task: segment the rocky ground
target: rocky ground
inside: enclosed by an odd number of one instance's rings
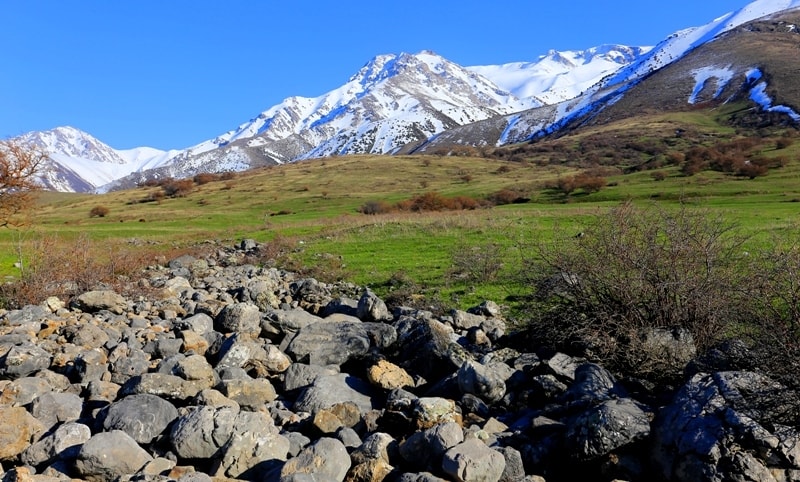
[[[57,299],[1,314],[0,322],[0,457],[5,481],[125,480],[198,482],[229,479],[291,481],[390,481],[729,480],[777,481],[800,480],[800,433],[796,425],[796,395],[762,373],[732,370],[733,346],[699,362],[684,386],[666,400],[633,380],[618,380],[602,366],[559,353],[544,353],[508,331],[498,306],[490,302],[445,316],[399,306],[391,310],[372,292],[347,284],[328,285],[278,270],[241,264],[259,246],[246,240],[234,248],[221,248],[203,260],[188,255],[147,271],[139,284],[144,295],[131,300],[109,290],[87,292],[66,305]]]

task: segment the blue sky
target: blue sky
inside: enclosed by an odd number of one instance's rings
[[[292,95],[316,97],[342,84],[376,54],[430,50],[464,66],[535,60],[549,50],[580,50],[607,43],[653,45],[678,29],[701,25],[750,3],[746,0],[675,0],[668,2],[531,1],[419,0],[260,1],[160,0],[3,0],[0,42],[3,52],[0,74],[0,138],[67,125],[82,129],[118,150],[145,145],[162,149],[185,148],[224,133]]]

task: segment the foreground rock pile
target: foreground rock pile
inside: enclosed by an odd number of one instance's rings
[[[619,381],[603,367],[561,354],[507,348],[515,346],[496,305],[490,302],[439,318],[429,312],[401,307],[390,310],[374,293],[347,284],[329,285],[284,272],[238,263],[256,244],[245,242],[204,259],[185,256],[144,274],[141,298],[127,299],[111,291],[88,291],[66,306],[57,299],[1,314],[0,321],[0,455],[5,481],[93,480],[202,481],[231,479],[289,481],[427,481],[654,480],[800,480],[800,438],[786,389],[765,375],[741,371],[700,371],[663,406],[640,384]]]

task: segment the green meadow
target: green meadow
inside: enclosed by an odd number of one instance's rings
[[[630,201],[644,206],[652,204],[669,209],[682,203],[722,216],[758,243],[772,243],[773,235],[793,233],[800,210],[800,142],[778,150],[767,141],[757,149],[764,157],[781,155],[789,161],[753,179],[707,169],[688,177],[677,166],[661,163],[657,181],[652,169],[636,170],[604,167],[606,186],[595,192],[573,191],[567,196],[551,187],[556,180],[593,167],[579,162],[557,162],[557,157],[583,142],[581,135],[551,141],[544,153],[528,151],[510,161],[499,156],[349,156],[305,161],[239,173],[233,178],[196,185],[184,196],[150,201],[162,187],[150,186],[98,195],[43,192],[24,227],[0,231],[0,272],[7,277],[15,276],[16,249],[33,239],[52,236],[67,240],[83,236],[101,243],[115,241],[137,246],[191,247],[210,239],[232,244],[246,237],[271,244],[285,267],[307,269],[312,276],[344,279],[372,287],[384,296],[404,287],[422,292],[433,299],[464,307],[488,298],[502,303],[524,294],[526,288],[511,280],[537,245],[562,241],[611,207]],[[694,112],[676,120],[674,115],[615,127],[618,131],[647,142],[666,140],[675,149],[737,137],[737,133]],[[528,202],[454,211],[420,212],[400,211],[374,215],[361,214],[359,208],[370,202],[396,203],[433,191],[445,197],[464,196],[482,200],[503,189],[523,193]],[[501,263],[494,272],[471,278],[455,270],[488,261]],[[678,121],[694,136],[674,142],[669,136]],[[655,161],[663,152],[624,159],[623,163]],[[109,211],[104,217],[90,217],[90,211],[100,205]],[[591,134],[617,137],[617,132],[606,130]]]

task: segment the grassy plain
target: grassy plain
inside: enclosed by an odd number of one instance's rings
[[[283,261],[318,269],[316,273],[340,276],[386,295],[406,284],[450,305],[465,307],[488,298],[502,303],[526,289],[508,281],[508,274],[520,268],[529,251],[539,243],[553,242],[555,231],[579,233],[583,224],[621,202],[654,203],[667,207],[686,202],[721,215],[761,242],[769,242],[771,233],[794,230],[800,210],[800,142],[780,151],[791,162],[754,180],[708,170],[687,178],[674,166],[659,168],[667,177],[657,181],[648,170],[608,175],[606,187],[595,193],[576,192],[567,197],[546,187],[556,179],[578,172],[580,165],[552,162],[553,154],[566,144],[580,142],[580,135],[555,141],[546,163],[543,155],[531,154],[520,162],[476,157],[398,156],[347,156],[301,162],[240,173],[233,180],[220,180],[197,186],[186,196],[145,203],[159,187],[145,187],[99,195],[55,193],[43,193],[27,228],[0,231],[0,274],[14,276],[15,247],[37,237],[56,235],[69,239],[83,235],[100,242],[110,240],[149,245],[188,246],[210,239],[233,243],[245,237],[278,244],[289,250]],[[398,202],[427,192],[483,198],[504,188],[524,192],[531,201],[468,211],[424,213],[405,212],[376,215],[361,215],[359,208],[369,201]],[[647,119],[616,128],[647,138],[657,125],[666,137],[678,124],[711,140],[736,136],[734,131],[694,112]],[[498,252],[504,265],[496,278],[477,283],[464,280],[452,271],[454,254],[490,245]],[[91,209],[103,205],[110,211],[106,217],[89,217]],[[763,155],[775,155],[770,147],[763,147]]]

